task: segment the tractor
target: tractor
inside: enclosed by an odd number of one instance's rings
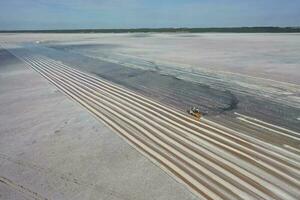
[[[188,113],[189,114],[193,116],[196,120],[200,120],[201,116],[202,118],[202,113],[201,113],[199,108],[193,107],[187,111]]]

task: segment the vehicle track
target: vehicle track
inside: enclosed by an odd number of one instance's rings
[[[165,106],[109,82],[71,68],[63,64],[42,56],[34,56],[27,54],[16,55],[67,95],[87,109],[99,119],[112,128],[138,150],[171,175],[177,180],[185,184],[192,191],[202,199],[298,199],[300,195],[300,157],[296,154],[279,147],[258,140],[242,133],[237,132],[208,120],[204,118],[199,122]]]

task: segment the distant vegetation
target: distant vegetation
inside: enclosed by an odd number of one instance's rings
[[[163,32],[168,33],[209,33],[213,32],[224,33],[300,33],[300,27],[234,27],[230,28],[148,28],[126,29],[79,29],[57,30],[18,30],[0,31],[0,33],[139,33],[152,32],[159,33]]]

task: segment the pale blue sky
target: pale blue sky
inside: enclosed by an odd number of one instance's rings
[[[167,27],[221,27],[244,26],[300,26],[300,0],[0,0],[0,30],[19,29],[69,29],[92,28],[137,28],[146,27],[150,28]]]

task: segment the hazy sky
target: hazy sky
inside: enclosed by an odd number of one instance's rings
[[[0,30],[17,29],[54,29],[87,28],[128,28],[151,27],[215,27],[238,26],[300,26],[300,0],[0,0]]]

